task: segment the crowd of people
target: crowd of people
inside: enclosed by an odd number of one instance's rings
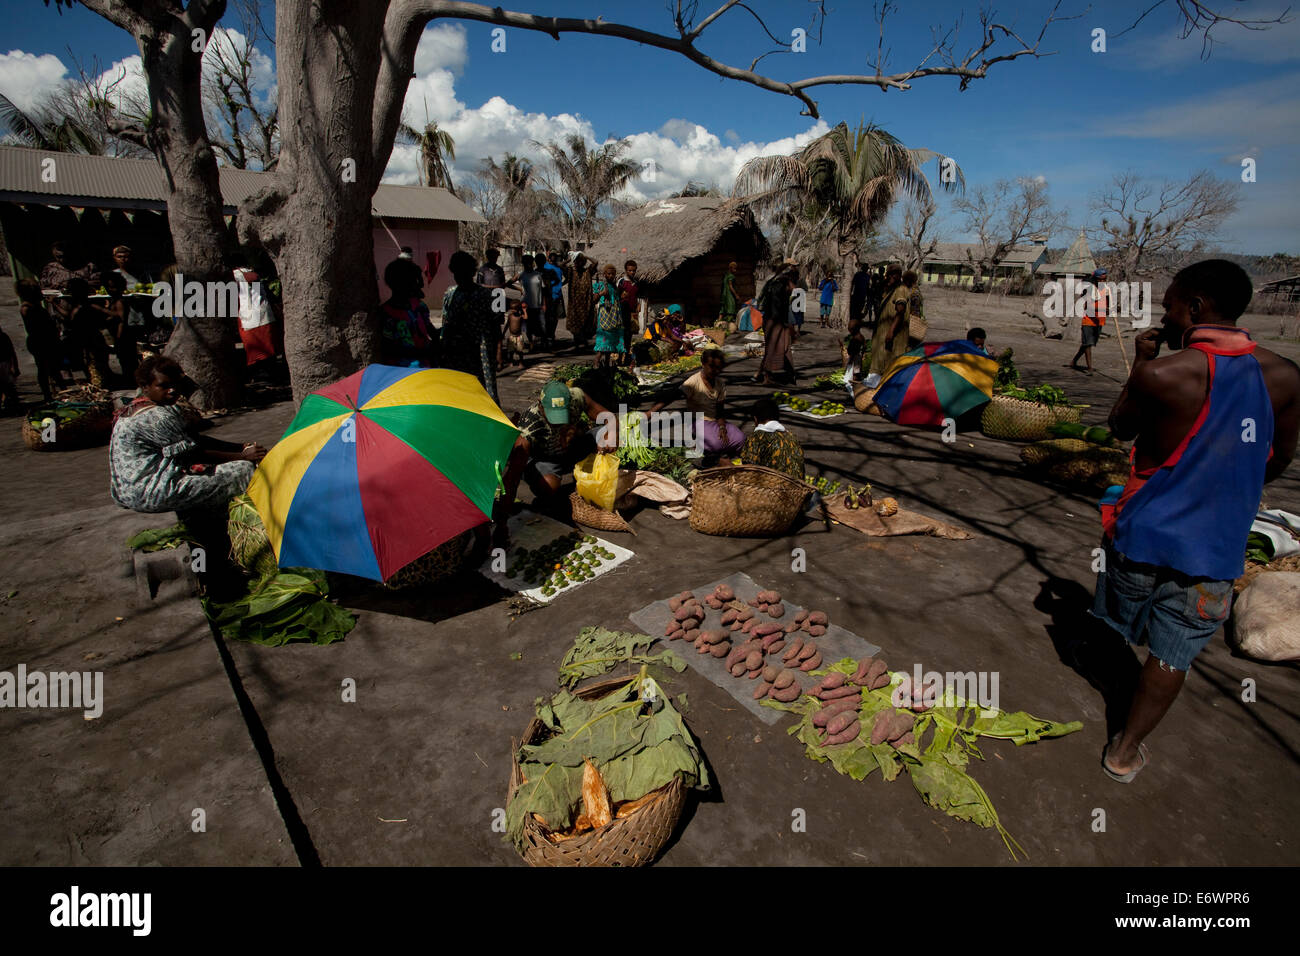
[[[111,266],[99,267],[92,260],[78,265],[71,261],[68,243],[54,242],[50,260],[35,278],[18,279],[15,284],[28,350],[33,360],[43,401],[50,402],[61,388],[76,384],[79,376],[93,386],[109,389],[135,386],[135,371],[142,357],[163,349],[176,325],[173,315],[156,313],[152,303],[154,276],[135,259],[132,249],[122,244],[111,249]],[[283,351],[282,325],[277,297],[266,294],[260,276],[241,261],[231,274],[240,286],[237,328],[244,347],[246,364],[253,367],[255,376],[265,375]],[[0,393],[6,410],[19,411],[15,380],[19,370],[11,341],[0,332]],[[158,281],[169,285],[176,277],[175,265],[164,267]],[[114,371],[109,357],[117,359]]]

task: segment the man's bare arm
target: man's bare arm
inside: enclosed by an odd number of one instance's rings
[[[1265,483],[1272,481],[1281,475],[1295,458],[1300,432],[1300,370],[1294,363],[1284,362],[1286,374],[1279,376],[1290,381],[1281,383],[1288,397],[1281,410],[1275,413],[1272,449],[1273,454],[1266,467]]]

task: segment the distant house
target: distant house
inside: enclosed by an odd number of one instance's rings
[[[1097,269],[1097,264],[1092,254],[1083,230],[1058,261],[1054,263],[1041,262],[1035,270],[1035,278],[1044,281],[1059,280],[1068,275],[1079,277],[1089,277]]]
[[[131,246],[137,263],[157,278],[163,267],[175,261],[166,216],[165,173],[155,161],[60,153],[16,147],[0,147],[0,227],[15,278],[35,276],[50,259],[50,244],[63,239],[72,245],[71,261],[91,261],[111,269],[111,249],[118,244]],[[381,185],[372,199],[374,254],[381,298],[388,294],[382,283],[382,270],[406,245],[413,248],[415,261],[423,267],[435,253],[441,264],[433,280],[426,285],[426,298],[436,305],[452,280],[445,264],[457,247],[457,223],[484,221],[476,212],[443,188]],[[234,233],[237,205],[265,185],[268,173],[220,167],[219,180],[227,226]]]
[[[1300,275],[1298,275],[1272,281],[1261,285],[1256,290],[1257,295],[1273,297],[1275,301],[1295,302],[1300,301]]]
[[[932,255],[927,257],[920,271],[923,282],[971,286],[976,275],[982,247],[975,243],[940,243]],[[1033,274],[1039,265],[1046,261],[1046,249],[1047,237],[1034,237],[1029,244],[1013,247],[991,271],[991,278],[995,280],[1020,278]]]
[[[626,259],[637,260],[639,278],[645,282],[651,305],[681,304],[689,322],[710,325],[717,319],[723,280],[730,260],[738,265],[735,284],[739,302],[755,295],[755,270],[769,254],[769,246],[748,205],[741,200],[718,197],[689,197],[655,200],[620,217],[604,231],[585,254],[600,265],[612,263],[621,276]]]

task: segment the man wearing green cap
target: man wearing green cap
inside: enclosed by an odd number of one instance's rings
[[[612,451],[613,447],[601,443],[601,426],[593,427],[590,432],[583,432],[580,423],[582,411],[594,422],[610,412],[580,389],[552,380],[542,390],[538,400],[523,412],[517,423],[520,432],[503,476],[503,493],[498,503],[500,510],[495,516],[496,526],[494,544],[504,547],[507,540],[505,522],[516,496],[521,478],[526,480],[539,504],[552,501],[558,496],[565,475],[571,473],[575,465],[596,451]]]

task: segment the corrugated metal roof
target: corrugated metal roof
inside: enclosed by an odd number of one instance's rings
[[[93,156],[0,146],[0,201],[43,201],[46,196],[51,204],[93,205],[100,200],[128,208],[165,208],[166,180],[157,161]],[[428,220],[483,222],[482,216],[443,188],[381,184],[374,196],[372,209],[376,216]],[[222,167],[219,172],[223,204],[231,211],[265,184],[268,173]],[[46,182],[48,166],[42,163],[48,158],[54,159],[53,182]]]

